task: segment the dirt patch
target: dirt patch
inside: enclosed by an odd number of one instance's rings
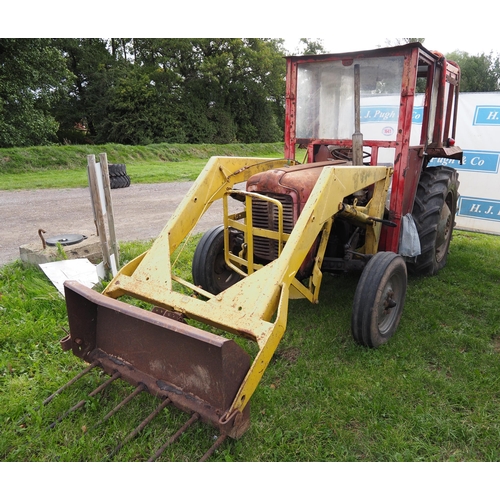
[[[58,189],[15,191],[0,191],[0,214],[1,226],[0,249],[0,266],[20,258],[19,246],[39,240],[38,229],[46,230],[46,238],[62,234],[81,233],[95,234],[94,219],[89,189],[84,187],[76,189]],[[122,241],[149,240],[157,237],[192,184],[190,181],[158,184],[140,184],[121,189],[111,190],[117,240]],[[203,217],[195,228],[195,232],[202,232],[222,222],[221,203],[217,201]]]
[[[295,364],[297,361],[300,355],[300,349],[295,347],[290,347],[283,349],[279,350],[275,353],[275,357],[284,360],[290,364]]]
[[[499,354],[500,354],[500,336],[498,336],[493,339],[493,343],[494,351]]]

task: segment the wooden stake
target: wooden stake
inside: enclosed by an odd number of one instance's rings
[[[109,236],[110,240],[110,245],[115,258],[116,267],[119,269],[119,250],[116,237],[114,221],[114,215],[113,211],[111,193],[108,164],[106,152],[99,155],[103,183],[106,207],[106,211],[108,223]]]
[[[104,221],[103,213],[99,191],[96,170],[95,155],[88,155],[87,157],[90,189],[91,191],[91,197],[94,209],[95,222],[98,230],[103,256],[104,271],[107,275],[112,271],[110,261],[111,263],[110,256]]]

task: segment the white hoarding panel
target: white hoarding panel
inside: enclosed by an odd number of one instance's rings
[[[441,158],[432,160],[430,166],[447,165],[456,168],[459,173],[460,187],[460,197],[456,220],[457,228],[467,230],[496,234],[500,234],[500,93],[461,93],[459,99],[456,143],[464,152],[462,166],[458,161]],[[361,103],[361,130],[366,138],[395,140],[396,132],[398,116],[398,108],[386,95],[375,98],[364,98]],[[410,145],[419,144],[423,111],[422,101],[424,96],[420,94],[415,97]],[[381,150],[379,154],[379,164],[394,164],[394,150]]]
[[[459,99],[458,118],[456,144],[464,150],[464,157],[462,166],[458,161],[435,161],[431,164],[448,164],[456,168],[459,173],[460,185],[460,198],[456,220],[457,228],[500,235],[500,173],[499,169],[500,159],[500,93],[461,93]]]

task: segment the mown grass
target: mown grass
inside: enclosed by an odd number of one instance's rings
[[[87,155],[94,155],[99,162],[99,153],[107,153],[108,163],[125,163],[132,183],[148,183],[195,180],[207,161],[212,156],[282,157],[284,148],[282,143],[270,144],[191,145],[179,144],[158,144],[147,146],[130,146],[111,144],[100,146],[63,146],[19,148],[8,148],[0,149],[0,190],[88,187],[87,168]]]
[[[500,436],[500,270],[498,265],[499,237],[458,231],[454,237],[447,266],[435,277],[410,279],[404,314],[398,331],[390,343],[374,351],[356,345],[350,335],[351,306],[358,277],[353,275],[339,277],[325,276],[318,306],[302,301],[291,302],[287,331],[251,402],[251,428],[240,440],[225,442],[212,461],[364,461],[424,461],[451,462],[498,461]],[[60,351],[58,341],[67,322],[64,303],[39,268],[23,268],[18,261],[0,269],[0,413],[2,432],[0,436],[0,461],[101,461],[158,403],[145,393],[107,422],[92,430],[93,425],[131,391],[125,384],[117,383],[50,430],[46,427],[73,404],[83,398],[105,378],[97,372],[87,376],[43,408],[38,408],[43,400],[80,370],[84,364],[70,353]],[[186,418],[181,412],[165,411],[112,459],[120,461],[146,460]],[[162,456],[161,460],[197,460],[213,441],[215,430],[202,424],[187,433]],[[147,248],[149,242],[122,243],[122,258],[126,261]],[[178,263],[181,274],[189,278],[191,258],[197,239],[193,239]]]

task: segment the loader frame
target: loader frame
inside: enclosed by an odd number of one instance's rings
[[[123,267],[103,292],[103,296],[115,299],[127,295],[241,337],[250,339],[257,343],[259,350],[230,404],[225,408],[219,408],[212,414],[204,415],[206,419],[232,437],[238,437],[246,430],[245,409],[280,341],[286,329],[289,298],[306,298],[312,302],[317,302],[322,277],[321,262],[334,216],[345,208],[343,201],[346,196],[368,186],[374,185],[374,193],[370,205],[352,210],[368,229],[366,248],[371,254],[377,251],[381,225],[375,221],[381,219],[392,170],[386,167],[342,166],[325,167],[292,233],[286,236],[282,231],[265,231],[265,235],[286,243],[277,259],[266,266],[257,266],[242,255],[226,255],[227,263],[236,267],[246,276],[240,281],[215,297],[172,273],[172,254],[189,235],[202,215],[215,200],[223,198],[226,207],[224,221],[226,232],[232,227],[242,231],[251,248],[252,237],[260,231],[251,227],[251,204],[247,203],[244,213],[248,223],[242,222],[243,213],[229,215],[227,208],[227,198],[237,185],[256,173],[275,168],[285,168],[291,163],[287,160],[244,158],[213,157],[150,249]],[[104,354],[95,340],[86,347],[76,330],[81,330],[81,314],[72,317],[80,317],[71,328],[74,353],[90,361],[98,348],[100,358],[118,357],[127,364],[126,353]],[[299,282],[295,275],[312,245],[319,235],[322,241],[311,277],[306,284]],[[85,298],[85,303],[101,308],[100,316],[105,316],[112,303],[102,301],[98,293],[90,291]],[[177,321],[162,317],[162,326],[170,332],[180,329],[179,337],[184,334]],[[134,332],[139,338],[152,328],[138,316]],[[175,284],[179,284],[191,290],[191,295],[175,290]],[[116,315],[127,315],[127,307],[121,306]],[[191,403],[184,401],[178,405],[185,410]],[[249,200],[254,194],[238,191]],[[201,333],[201,344],[207,343],[207,338]],[[111,318],[105,330],[111,328]],[[192,407],[190,411],[197,411],[199,407]],[[81,303],[75,309],[82,309]]]

